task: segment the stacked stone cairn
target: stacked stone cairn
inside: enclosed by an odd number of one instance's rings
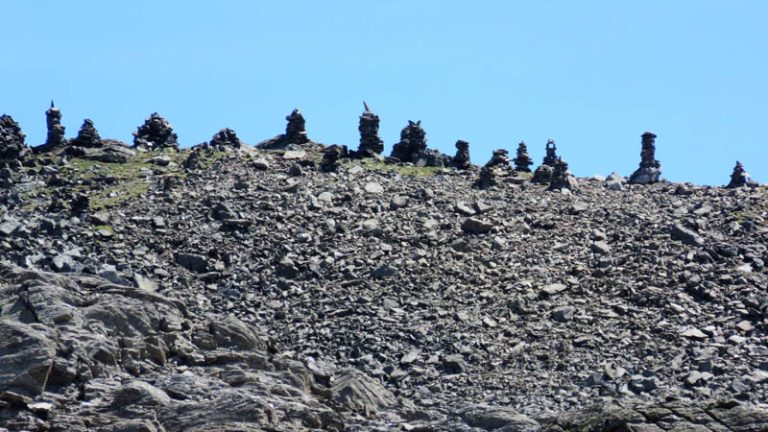
[[[659,182],[661,179],[661,166],[658,160],[655,159],[655,139],[658,136],[650,132],[645,132],[642,136],[641,161],[638,169],[630,176],[629,183],[636,184],[647,184]]]
[[[241,148],[242,144],[240,140],[237,136],[235,131],[229,128],[225,128],[215,133],[209,143],[209,145],[215,149],[222,151],[229,149],[234,149]]]
[[[571,190],[575,189],[576,183],[574,178],[569,171],[568,164],[558,157],[554,164],[552,178],[548,190],[551,191],[556,191]]]
[[[67,140],[65,138],[65,127],[61,124],[62,114],[60,110],[55,106],[52,100],[50,107],[45,113],[46,117],[47,134],[45,144],[42,145],[35,148],[35,152],[44,153],[60,149],[65,148],[67,144]]]
[[[533,162],[528,153],[527,148],[525,142],[521,141],[518,145],[516,157],[513,161],[515,165],[515,170],[519,172],[525,172],[530,173],[531,171],[530,167],[533,163]]]
[[[746,171],[742,163],[736,160],[736,164],[731,175],[731,178],[727,188],[738,188],[740,187],[756,185],[756,183],[751,180],[749,175]]]
[[[78,132],[76,138],[72,139],[70,143],[72,146],[88,148],[99,148],[103,146],[103,142],[99,134],[94,125],[93,121],[89,119],[85,119]]]
[[[427,144],[424,130],[421,126],[421,121],[414,122],[409,120],[407,125],[401,132],[400,141],[394,145],[391,153],[391,157],[405,163],[408,162],[414,163],[427,151]]]
[[[152,113],[138,129],[133,133],[134,139],[134,147],[147,151],[168,148],[179,149],[178,136],[173,131],[171,124],[165,119],[157,113]]]
[[[470,159],[469,146],[469,142],[462,140],[458,140],[455,144],[457,151],[455,155],[452,159],[452,166],[457,169],[462,170],[468,170],[471,166]]]
[[[357,153],[361,157],[370,157],[381,154],[384,148],[384,144],[378,134],[379,130],[380,118],[369,109],[367,103],[363,102],[365,110],[361,116],[359,122],[360,142]]]
[[[310,142],[305,127],[305,120],[299,109],[294,109],[286,118],[287,122],[286,131],[284,137],[285,144],[305,144]]]
[[[480,189],[487,189],[497,185],[497,175],[495,169],[492,167],[486,166],[482,167],[476,180],[473,184],[473,188]]]
[[[21,130],[18,124],[11,116],[3,114],[0,118],[0,167],[17,168],[20,166],[20,162],[24,159],[28,152],[28,148],[25,144],[25,135]]]
[[[490,168],[497,168],[495,167],[504,168],[510,168],[510,163],[508,155],[510,153],[505,149],[497,149],[493,151],[491,159],[486,163],[485,167]]]
[[[541,165],[536,170],[531,181],[534,183],[550,183],[553,178],[555,164],[558,162],[557,149],[555,141],[549,138],[545,148],[545,156]]]
[[[334,172],[338,170],[339,164],[340,159],[348,157],[348,150],[346,146],[342,145],[331,145],[324,150],[322,161],[320,165],[320,170],[324,172]]]

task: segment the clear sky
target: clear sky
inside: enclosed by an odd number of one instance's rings
[[[538,165],[548,138],[556,139],[561,155],[578,177],[617,171],[628,176],[639,163],[640,135],[647,130],[657,134],[657,155],[667,180],[724,185],[737,158],[756,181],[768,182],[766,127],[768,120],[768,0],[523,1],[387,0],[195,1],[98,1],[4,0],[0,6],[0,112],[11,114],[23,127],[32,146],[45,141],[44,112],[52,98],[61,109],[68,136],[74,136],[85,117],[93,119],[102,136],[131,141],[131,132],[154,110],[171,121],[184,147],[208,140],[219,128],[232,127],[245,142],[255,143],[284,131],[286,115],[297,106],[305,114],[310,139],[358,147],[358,120],[364,99],[381,118],[381,132],[387,155],[408,120],[421,120],[430,146],[453,155],[456,139],[470,140],[473,163],[486,163],[493,148],[513,149],[524,139]]]

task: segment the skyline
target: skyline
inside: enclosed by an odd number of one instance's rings
[[[381,118],[381,133],[387,156],[408,120],[422,120],[429,146],[452,156],[457,139],[469,141],[473,164],[485,164],[494,149],[505,148],[513,155],[518,142],[525,141],[535,162],[540,164],[547,139],[554,139],[564,160],[576,176],[607,175],[614,171],[629,177],[640,161],[640,135],[647,130],[657,134],[657,155],[666,179],[713,185],[725,185],[737,159],[757,181],[768,182],[768,156],[762,147],[762,126],[766,118],[768,59],[758,54],[768,49],[768,4],[756,0],[727,4],[710,0],[667,3],[658,0],[626,5],[597,0],[578,4],[558,0],[510,2],[487,1],[472,5],[450,0],[392,1],[368,4],[340,0],[322,3],[300,0],[287,4],[229,1],[214,5],[202,1],[116,4],[82,0],[65,3],[43,0],[35,3],[12,1],[3,7],[10,19],[0,31],[0,73],[6,83],[0,109],[18,121],[33,146],[45,140],[44,112],[52,98],[62,111],[68,137],[74,137],[84,118],[91,118],[102,136],[131,142],[131,133],[153,111],[169,119],[185,148],[207,140],[221,128],[230,127],[251,145],[284,132],[286,114],[298,107],[305,115],[309,137],[318,142],[358,147],[357,123],[364,99]]]

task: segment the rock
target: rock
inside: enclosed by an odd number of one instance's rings
[[[44,391],[49,378],[56,353],[56,344],[37,328],[19,322],[2,319],[0,323],[0,382],[0,391],[10,391],[30,397],[35,397]]]
[[[70,145],[85,148],[100,148],[104,146],[104,144],[99,134],[94,125],[93,121],[89,119],[85,119],[78,132],[77,137],[70,141]]]
[[[136,405],[151,407],[164,406],[171,403],[171,398],[164,391],[145,382],[141,381],[132,381],[118,389],[114,397],[113,404],[114,407],[122,407]]]
[[[681,333],[681,336],[692,339],[699,340],[705,340],[709,338],[707,335],[700,330],[695,328],[691,328],[686,330]]]
[[[190,271],[198,273],[204,273],[208,271],[208,260],[204,256],[195,254],[184,253],[180,253],[176,255],[176,263]]]
[[[561,306],[554,309],[551,314],[552,318],[556,321],[561,322],[566,322],[572,320],[574,316],[575,312],[575,308],[571,306]]]
[[[238,149],[242,147],[242,144],[236,133],[233,129],[225,128],[220,130],[215,134],[209,142],[209,145],[221,151],[229,149]]]
[[[726,188],[735,188],[747,186],[751,185],[756,186],[756,183],[752,181],[749,175],[746,171],[742,163],[736,160],[736,164],[731,175],[730,181]]]
[[[607,255],[611,253],[611,249],[610,247],[606,242],[602,241],[595,241],[597,242],[593,242],[591,246],[591,250],[595,253],[599,255]]]
[[[307,154],[306,151],[302,150],[286,150],[283,154],[282,158],[285,160],[300,160],[305,159]]]
[[[460,355],[450,355],[445,357],[442,363],[444,371],[449,374],[460,374],[468,371],[469,368],[463,357]]]
[[[380,194],[384,192],[384,188],[379,183],[373,182],[369,182],[365,184],[364,189],[367,193],[374,194]]]
[[[551,181],[548,190],[555,191],[572,190],[576,188],[576,181],[572,174],[569,172],[567,163],[558,158],[554,164]]]
[[[496,174],[493,168],[483,167],[480,171],[477,180],[473,183],[472,187],[479,189],[488,189],[497,185]]]
[[[677,240],[685,244],[692,246],[703,246],[705,243],[703,239],[695,232],[687,228],[680,224],[674,224],[671,228],[670,232],[673,240]]]
[[[461,228],[465,233],[472,234],[484,234],[488,233],[493,229],[494,225],[491,223],[475,218],[469,217],[462,223]]]
[[[155,112],[150,115],[140,127],[133,133],[134,139],[134,147],[142,150],[149,151],[166,148],[178,149],[178,138],[171,125],[167,120]]]
[[[539,423],[525,415],[517,412],[510,408],[484,405],[478,405],[460,413],[461,417],[469,426],[489,431],[537,432],[540,428]]]
[[[536,168],[533,176],[531,180],[532,183],[542,184],[551,182],[553,177],[554,172],[554,168],[549,165],[543,164]]]
[[[348,157],[348,151],[346,146],[338,145],[334,145],[327,147],[323,154],[323,159],[320,165],[320,170],[324,172],[334,172],[338,170],[339,166],[339,161],[340,159]]]
[[[642,136],[642,146],[640,167],[630,176],[629,183],[636,184],[647,184],[659,182],[661,179],[661,167],[659,161],[655,160],[655,141],[656,135],[650,132],[645,132]]]
[[[607,189],[613,191],[620,191],[624,189],[623,185],[624,179],[619,173],[613,172],[606,178],[605,183]]]
[[[20,162],[25,158],[28,152],[28,148],[25,144],[25,135],[21,130],[19,126],[10,115],[3,114],[0,118],[0,166],[9,166],[13,168],[18,167]]]
[[[348,368],[341,371],[334,378],[331,389],[332,398],[341,405],[350,410],[367,414],[374,414],[382,410],[395,406],[397,402],[393,394],[380,384],[356,369]]]
[[[471,166],[469,148],[469,142],[461,140],[457,140],[455,144],[457,151],[455,155],[451,161],[451,165],[455,168],[461,170],[468,170]]]
[[[515,159],[513,161],[515,165],[515,170],[521,172],[531,172],[530,166],[534,164],[528,153],[527,147],[525,142],[521,141],[518,146]]]
[[[485,164],[485,168],[493,168],[497,167],[504,168],[510,168],[510,163],[508,155],[508,151],[504,149],[497,149],[493,151],[491,159]]]
[[[268,161],[264,158],[259,157],[259,158],[254,159],[251,164],[255,169],[264,171],[269,169],[270,165]]]
[[[367,104],[364,102],[365,109],[359,120],[359,125],[360,141],[357,154],[363,157],[370,157],[381,154],[384,148],[384,144],[378,134],[380,121],[379,116],[370,111]]]

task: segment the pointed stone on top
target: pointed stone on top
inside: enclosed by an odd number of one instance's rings
[[[526,144],[522,140],[518,145],[515,159],[513,159],[515,166],[515,170],[521,172],[531,172],[530,166],[534,163],[533,162],[528,153]]]
[[[363,101],[364,107],[365,112],[368,113],[366,112],[371,112],[371,111],[368,105],[367,105],[366,101]]]
[[[383,142],[378,134],[380,121],[379,116],[373,113],[365,101],[363,101],[365,111],[360,117],[359,124],[360,141],[357,154],[362,157],[371,157],[382,153],[384,146]]]

